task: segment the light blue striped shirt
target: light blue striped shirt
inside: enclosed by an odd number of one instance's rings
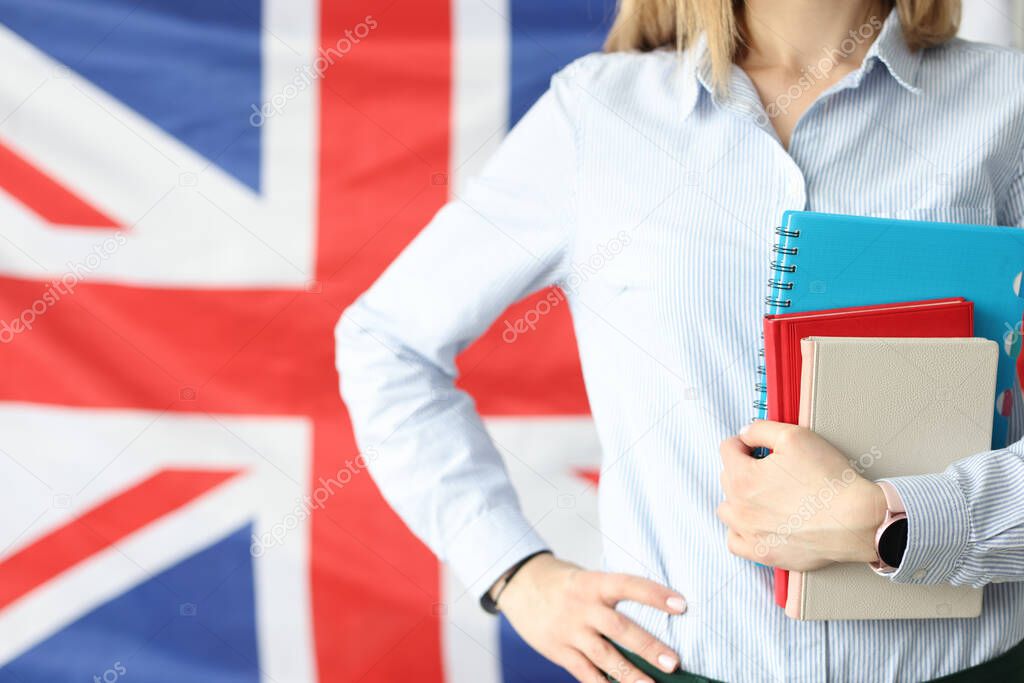
[[[983,613],[978,619],[881,622],[795,622],[773,604],[771,570],[729,555],[724,527],[714,514],[720,499],[718,445],[750,420],[759,332],[775,225],[786,209],[1021,226],[1024,219],[1024,56],[1009,50],[955,40],[943,47],[913,54],[906,48],[895,13],[885,23],[862,66],[818,98],[796,126],[788,152],[780,145],[750,80],[735,67],[728,97],[712,96],[703,43],[680,57],[670,52],[589,55],[567,67],[506,140],[479,178],[442,210],[371,289],[344,314],[337,331],[341,386],[371,470],[384,495],[415,532],[479,595],[515,560],[546,546],[521,513],[504,467],[468,396],[453,389],[456,354],[491,325],[510,303],[549,284],[561,284],[570,302],[589,397],[604,456],[599,493],[605,569],[642,574],[681,591],[689,600],[689,613],[676,617],[627,602],[619,608],[678,651],[689,671],[727,681],[915,681],[938,677],[989,660],[1024,638],[1024,446],[967,457],[940,475],[893,479],[909,511],[909,548],[894,581],[986,585]]]

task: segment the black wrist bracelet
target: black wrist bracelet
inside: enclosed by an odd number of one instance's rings
[[[532,559],[542,554],[551,554],[550,550],[542,550],[531,554],[522,559],[508,570],[502,578],[497,582],[493,598],[491,595],[491,588],[480,597],[480,605],[487,613],[498,615],[500,611],[497,604],[498,600],[516,573]]]

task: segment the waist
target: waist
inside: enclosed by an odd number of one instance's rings
[[[1005,653],[983,663],[943,677],[932,679],[930,683],[987,683],[991,681],[1024,681],[1024,642],[1020,642]],[[718,680],[683,671],[667,674],[661,671],[627,650],[615,645],[631,664],[657,683],[725,683]],[[616,680],[608,676],[609,680]]]
[[[797,622],[788,618],[773,602],[770,569],[733,561],[724,549],[720,554],[713,544],[682,532],[673,546],[687,549],[683,559],[677,551],[659,552],[667,539],[654,539],[652,553],[633,552],[633,558],[622,558],[615,549],[606,551],[606,570],[636,573],[636,561],[643,564],[645,575],[686,595],[691,609],[677,618],[635,603],[623,602],[618,609],[675,651],[685,667],[711,680],[763,682],[783,680],[820,681],[858,681],[865,683],[933,680],[995,658],[1024,640],[1024,583],[993,584],[986,587],[982,615],[974,619],[943,620]]]

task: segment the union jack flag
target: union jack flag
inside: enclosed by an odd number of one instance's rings
[[[338,317],[479,164],[563,64],[600,46],[612,8],[611,0],[316,2],[308,0],[0,0],[0,447],[0,479],[4,487],[0,532],[0,681],[381,681],[557,680],[558,675],[499,622],[487,617],[382,502],[356,449],[337,389],[332,330]],[[464,380],[505,445],[530,456],[511,465],[528,509],[539,477],[568,482],[581,492],[563,522],[548,523],[545,534],[565,537],[580,561],[594,561],[598,539],[574,545],[568,521],[593,509],[591,474],[597,455],[567,318],[557,310],[535,332],[507,345],[496,330],[463,357]]]

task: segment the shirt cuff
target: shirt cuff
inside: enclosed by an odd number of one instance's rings
[[[959,565],[970,539],[970,520],[967,502],[954,478],[944,473],[884,479],[898,492],[906,510],[908,525],[907,545],[899,569],[885,575],[896,583],[913,584],[932,584],[949,582]]]
[[[446,561],[459,579],[471,594],[479,599],[508,569],[527,556],[549,548],[516,506],[504,506],[489,510],[461,529],[447,544]]]

